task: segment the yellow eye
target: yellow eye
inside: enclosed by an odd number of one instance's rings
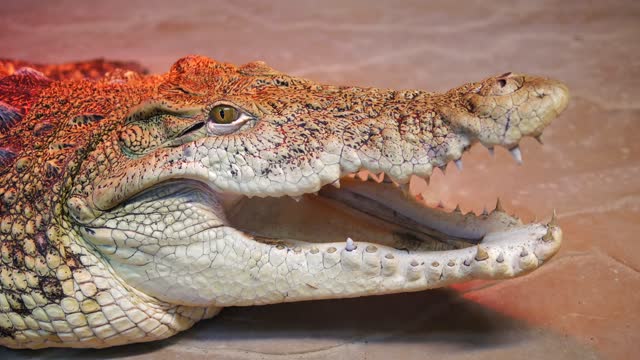
[[[216,123],[221,124],[229,124],[233,122],[239,118],[240,112],[236,108],[226,105],[217,105],[211,109],[209,115],[209,119]]]

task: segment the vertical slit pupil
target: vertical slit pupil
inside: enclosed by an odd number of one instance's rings
[[[211,110],[208,117],[217,123],[224,124],[228,124],[234,121],[238,118],[238,113],[235,108],[228,106],[220,105],[215,107]]]

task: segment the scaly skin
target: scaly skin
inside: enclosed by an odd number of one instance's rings
[[[165,76],[145,76],[130,70],[110,70],[124,64],[94,63],[50,67],[0,60],[0,129],[0,345],[16,348],[66,347],[103,347],[166,338],[193,325],[196,321],[214,316],[222,307],[381,294],[428,289],[474,278],[509,278],[532,271],[558,251],[562,233],[555,223],[525,225],[497,208],[491,214],[473,215],[428,208],[421,200],[406,196],[391,182],[353,180],[354,172],[386,173],[395,184],[406,185],[411,176],[429,177],[433,169],[458,159],[476,141],[489,148],[504,146],[519,155],[518,143],[523,136],[537,136],[567,106],[568,89],[558,81],[509,73],[438,94],[415,90],[401,91],[323,85],[280,73],[257,61],[240,67],[194,56],[180,59]],[[231,105],[241,114],[237,124],[222,126],[212,120],[214,105]],[[323,222],[323,231],[311,231],[318,223],[297,230],[298,219]],[[52,78],[25,66],[48,72]]]

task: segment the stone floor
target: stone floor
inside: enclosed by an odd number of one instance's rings
[[[585,2],[580,0],[533,2],[529,1],[467,2],[462,7],[451,1],[292,1],[288,2],[230,1],[149,5],[147,1],[121,0],[90,4],[74,0],[43,3],[25,0],[2,3],[0,14],[0,56],[43,62],[57,62],[98,57],[138,60],[156,72],[166,71],[174,59],[193,52],[238,64],[261,58],[279,70],[329,83],[441,90],[490,75],[513,71],[546,75],[566,81],[573,94],[570,106],[546,134],[544,147],[529,139],[523,142],[524,166],[517,166],[506,151],[498,151],[493,161],[480,146],[464,156],[465,171],[434,175],[430,188],[416,187],[429,199],[442,200],[451,208],[460,200],[463,210],[480,210],[500,196],[506,208],[527,218],[547,218],[555,206],[565,233],[564,246],[554,260],[529,276],[505,282],[472,282],[454,288],[411,294],[223,310],[221,315],[167,341],[101,350],[0,351],[1,358],[125,358],[188,359],[208,356],[220,359],[385,359],[389,358],[542,359],[637,358],[640,344],[640,243],[640,226],[640,1]]]

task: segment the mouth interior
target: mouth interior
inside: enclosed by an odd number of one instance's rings
[[[352,177],[345,177],[340,180],[340,189],[327,184],[316,194],[306,194],[298,198],[284,197],[251,198],[241,197],[225,203],[225,213],[229,225],[253,236],[255,240],[292,246],[298,243],[329,243],[344,242],[351,238],[356,245],[360,242],[372,243],[410,252],[419,251],[439,251],[460,249],[480,244],[486,233],[503,229],[514,223],[514,219],[503,213],[497,216],[487,214],[478,216],[472,213],[464,215],[459,212],[448,212],[441,209],[428,207],[423,201],[404,193],[396,184],[371,180],[362,181]]]

